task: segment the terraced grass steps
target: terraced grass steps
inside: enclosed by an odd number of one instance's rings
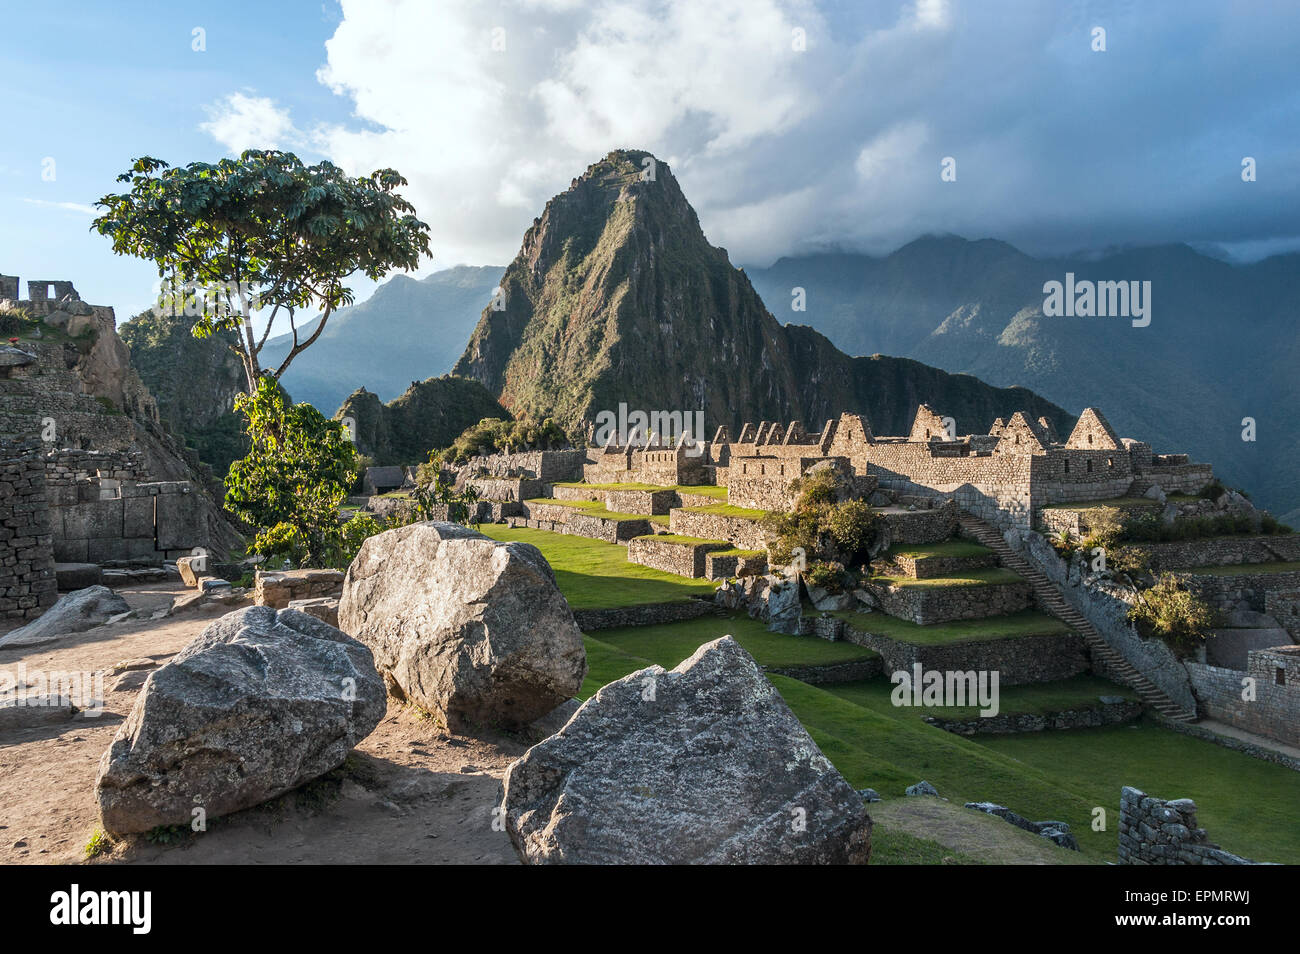
[[[1012,613],[1029,607],[1032,601],[1032,588],[1018,573],[1002,567],[983,567],[928,577],[874,575],[863,584],[879,607],[890,615],[922,625],[931,625],[959,619],[975,619]]]
[[[712,595],[715,585],[705,580],[692,580],[630,562],[623,546],[579,535],[498,524],[483,524],[478,530],[495,540],[526,542],[538,547],[552,567],[562,593],[575,610],[602,610],[686,601]]]
[[[934,578],[995,567],[998,560],[993,551],[977,543],[964,540],[949,540],[944,542],[921,545],[894,545],[872,562],[878,569],[878,575],[886,577],[919,579]]]
[[[1003,566],[1020,574],[1031,586],[1041,606],[1048,612],[1065,622],[1083,638],[1090,651],[1123,683],[1133,688],[1144,701],[1164,717],[1177,722],[1194,723],[1198,716],[1180,706],[1131,664],[1106,641],[1087,618],[1067,602],[1059,590],[1044,573],[1011,548],[998,530],[986,522],[962,510],[959,514],[959,523],[963,530],[979,542],[996,552]]]
[[[732,549],[731,543],[725,540],[707,539],[668,533],[637,537],[628,541],[627,559],[632,562],[690,578],[706,578],[706,557],[709,552]]]

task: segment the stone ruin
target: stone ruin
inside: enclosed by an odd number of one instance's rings
[[[582,476],[590,483],[642,482],[672,486],[713,482],[727,487],[730,504],[764,510],[787,508],[793,503],[791,485],[812,467],[827,461],[867,487],[875,486],[909,495],[954,497],[959,506],[999,525],[1030,528],[1037,510],[1050,504],[1139,495],[1156,485],[1166,492],[1197,492],[1214,480],[1211,465],[1192,463],[1186,455],[1157,455],[1146,442],[1119,437],[1098,409],[1086,408],[1069,436],[1062,442],[1047,419],[1032,420],[1024,411],[994,422],[986,434],[956,435],[951,420],[924,404],[919,406],[908,436],[877,436],[864,415],[846,412],[810,433],[800,421],[745,423],[734,440],[725,425],[701,448],[658,445],[591,448]]]

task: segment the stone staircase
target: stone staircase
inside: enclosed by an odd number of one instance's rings
[[[1057,587],[1038,567],[1033,565],[1010,546],[997,528],[963,510],[959,515],[959,524],[964,531],[980,543],[996,552],[1003,566],[1019,574],[1029,582],[1042,608],[1071,626],[1082,637],[1092,654],[1103,662],[1108,672],[1118,681],[1132,688],[1148,706],[1170,721],[1190,724],[1198,718],[1176,703],[1113,648],[1087,619],[1066,600]]]

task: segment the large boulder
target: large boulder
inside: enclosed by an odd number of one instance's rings
[[[653,665],[603,687],[555,734],[532,748],[506,770],[503,804],[506,828],[519,856],[527,863],[653,864],[714,863],[866,863],[870,853],[870,822],[861,796],[832,766],[749,655],[729,636],[705,644],[672,672]]]
[[[544,716],[577,693],[588,669],[581,633],[544,557],[534,546],[518,542],[500,543],[457,524],[425,521],[367,538],[346,574],[338,609],[339,627],[370,647],[392,693],[441,716],[452,731],[479,724],[519,728]]]
[[[34,621],[1,637],[0,648],[13,648],[37,645],[100,626],[113,617],[130,612],[131,608],[125,600],[106,586],[95,585],[66,594]]]
[[[105,829],[115,833],[143,832],[162,825],[189,825],[196,807],[212,818],[262,803],[340,766],[350,750],[374,730],[386,712],[386,694],[369,650],[333,627],[297,611],[250,606],[221,617],[146,681],[133,709],[101,761],[95,787]]]

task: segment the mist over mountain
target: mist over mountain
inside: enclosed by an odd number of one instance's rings
[[[1300,353],[1296,303],[1300,288],[1300,254],[1278,255],[1250,265],[1233,264],[1177,244],[1058,259],[1034,259],[1003,242],[946,236],[921,238],[884,257],[834,253],[780,259],[769,268],[747,269],[751,282],[778,319],[810,324],[850,354],[902,354],[949,371],[970,373],[992,384],[1020,384],[1074,412],[1090,405],[1101,407],[1121,434],[1151,441],[1159,452],[1184,452],[1213,463],[1224,480],[1248,490],[1260,504],[1297,520],[1300,494],[1294,475],[1300,465],[1300,382],[1294,372]],[[1151,324],[1143,328],[1122,317],[1051,317],[1043,315],[1044,282],[1065,280],[1068,271],[1079,281],[1150,281]],[[1257,441],[1242,441],[1243,418],[1255,419]],[[793,311],[795,288],[803,288],[806,311]]]
[[[364,387],[386,402],[403,395],[411,384],[444,374],[451,369],[500,279],[503,268],[459,265],[418,280],[399,273],[379,286],[367,300],[333,313],[318,341],[296,357],[281,381],[296,401],[307,401],[329,417],[356,390]],[[269,339],[260,357],[263,367],[275,368],[292,347],[292,336],[284,335]],[[298,332],[300,340],[310,336],[318,322],[314,319]]]

